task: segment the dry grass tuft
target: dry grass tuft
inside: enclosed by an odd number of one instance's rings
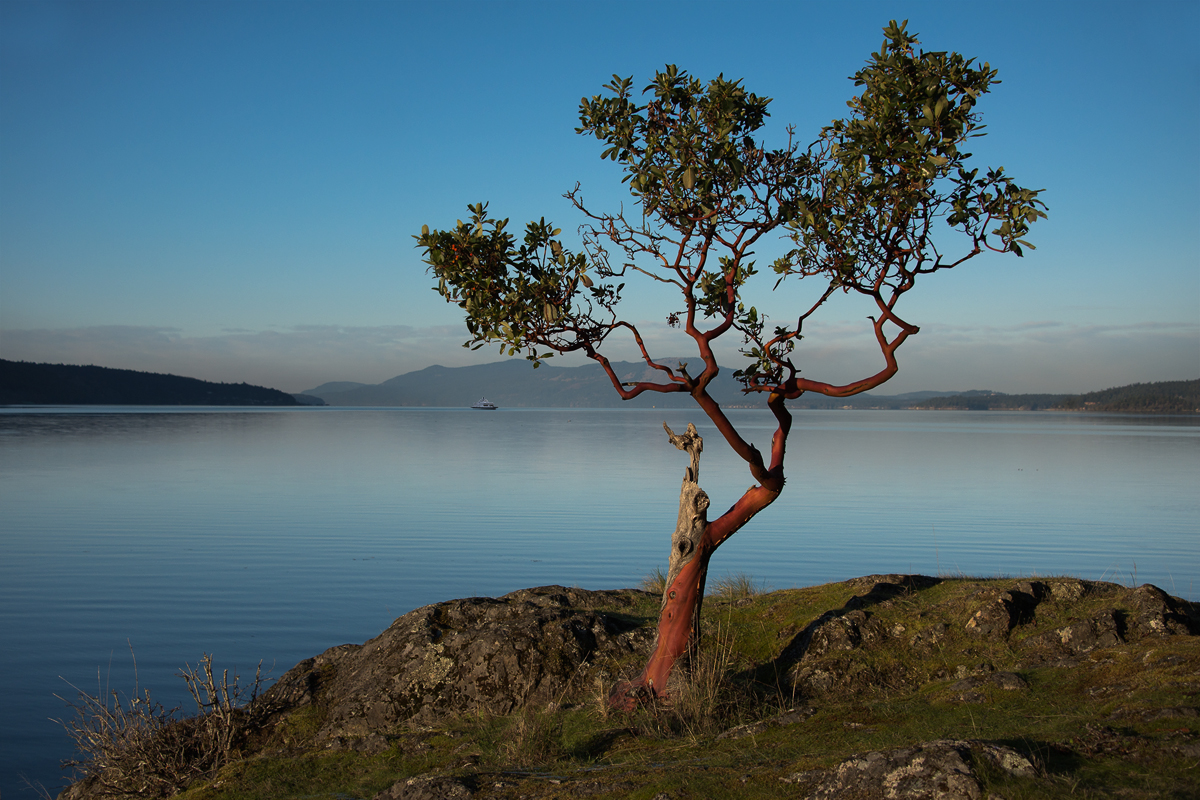
[[[666,582],[667,576],[660,567],[656,567],[653,571],[644,577],[638,587],[644,591],[658,595],[662,595],[666,588]]]
[[[64,768],[74,770],[75,779],[89,782],[92,796],[141,797],[155,798],[172,796],[196,779],[209,775],[237,756],[237,745],[243,730],[244,705],[254,701],[262,684],[261,663],[250,686],[240,686],[238,676],[223,671],[218,681],[210,655],[205,653],[197,667],[187,666],[180,672],[197,707],[196,716],[177,718],[178,708],[167,709],[135,684],[134,693],[124,699],[116,690],[91,694],[78,689],[76,702],[65,701],[75,712],[74,719],[58,720],[74,743],[79,757],[64,762]]]
[[[734,675],[739,671],[740,657],[735,650],[735,638],[729,626],[718,625],[715,631],[705,637],[699,649],[673,672],[666,701],[648,706],[647,712],[654,720],[653,727],[658,735],[669,737],[682,736],[694,741],[702,737],[714,735],[758,715],[762,704],[753,687]]]
[[[518,714],[515,721],[510,728],[508,741],[501,748],[507,762],[527,766],[534,766],[548,764],[565,757],[563,726],[563,717],[553,709],[536,710],[526,705]]]
[[[718,598],[731,601],[754,598],[766,592],[767,588],[764,583],[745,573],[735,573],[718,578],[713,584],[711,595]]]

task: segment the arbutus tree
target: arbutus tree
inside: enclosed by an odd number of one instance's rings
[[[649,392],[688,392],[741,459],[756,483],[717,519],[707,520],[709,499],[698,483],[702,442],[693,425],[680,435],[666,429],[672,444],[689,453],[654,652],[640,676],[613,689],[611,704],[630,709],[643,699],[665,697],[672,668],[695,642],[709,558],[720,545],[778,497],[784,486],[785,451],[792,420],[784,402],[807,392],[842,398],[878,387],[897,373],[896,349],[920,329],[897,314],[898,301],[922,276],[960,265],[986,251],[1021,255],[1029,225],[1045,215],[1038,191],[1021,188],[1000,168],[972,169],[963,146],[983,128],[975,105],[997,81],[995,69],[952,52],[924,52],[902,22],[884,28],[884,42],[852,80],[861,92],[848,101],[850,115],[823,128],[814,142],[800,147],[791,127],[782,146],[771,149],[754,137],[765,123],[770,100],[748,92],[739,81],[720,76],[705,83],[668,64],[637,97],[630,78],[615,77],[602,94],[581,100],[579,134],[593,135],[606,146],[601,157],[621,164],[639,215],[597,213],[584,204],[578,185],[564,196],[587,217],[577,253],[564,246],[560,230],[543,220],[530,222],[520,243],[507,229],[508,220],[488,218],[486,203],[471,205],[469,219],[448,230],[424,228],[417,239],[443,298],[464,308],[473,348],[496,342],[511,356],[523,352],[535,366],[555,353],[580,352],[600,364],[623,400]],[[804,377],[794,362],[805,322],[837,292],[861,295],[875,308],[870,320],[883,363],[879,371],[843,385]],[[654,359],[637,327],[617,314],[627,278],[637,276],[677,288],[683,308],[667,313],[668,325],[681,328],[697,347],[701,368]],[[767,456],[742,437],[707,389],[719,372],[712,343],[732,331],[741,336],[748,363],[734,374],[746,393],[763,393],[778,424]],[[820,282],[816,299],[776,326],[742,298],[756,271],[753,249],[771,234],[789,242],[787,253],[770,264],[777,280],[810,278]],[[615,333],[630,336],[662,381],[622,382],[601,350]]]

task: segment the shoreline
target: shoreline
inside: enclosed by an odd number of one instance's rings
[[[435,603],[402,615],[382,634],[360,645],[340,645],[297,664],[246,708],[238,753],[215,772],[192,779],[182,797],[200,800],[342,796],[394,800],[423,797],[553,800],[570,797],[683,796],[874,796],[896,776],[921,775],[922,785],[951,779],[960,788],[945,797],[1056,796],[1069,787],[1148,799],[1193,786],[1187,764],[1200,755],[1200,711],[1194,701],[1200,669],[1200,607],[1146,584],[1136,587],[1065,577],[987,579],[891,574],[760,594],[747,581],[706,603],[705,645],[688,676],[676,675],[667,703],[622,714],[606,708],[604,688],[638,668],[650,645],[660,598],[636,589],[593,591],[555,586]],[[60,794],[63,800],[92,798],[85,783]]]

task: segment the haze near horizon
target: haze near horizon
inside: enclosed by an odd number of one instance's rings
[[[437,297],[411,238],[423,225],[450,226],[475,201],[517,224],[544,216],[569,233],[582,221],[561,195],[579,181],[591,206],[610,209],[631,204],[616,167],[600,160],[596,142],[574,134],[579,97],[597,93],[614,72],[643,85],[662,64],[674,63],[705,80],[723,72],[773,100],[766,137],[780,143],[792,123],[803,142],[844,110],[854,88],[848,77],[878,48],[888,19],[906,19],[927,50],[954,50],[996,66],[1001,82],[980,104],[989,136],[974,141],[979,162],[999,166],[1045,194],[1050,218],[1035,226],[1026,258],[984,258],[929,280],[906,300],[907,318],[922,330],[899,350],[900,373],[876,393],[983,388],[1004,392],[1073,392],[1200,376],[1200,157],[1194,135],[1200,121],[1200,52],[1193,35],[1200,11],[1192,2],[1010,4],[1002,9],[936,2],[866,2],[848,6],[749,2],[738,6],[739,24],[723,24],[729,6],[715,3],[505,4],[134,2],[97,1],[0,4],[0,358],[144,370],[298,391],[330,381],[376,383],[435,364],[458,366],[498,361],[496,349],[466,350],[461,312]],[[798,362],[810,377],[835,381],[878,365],[865,307],[836,302],[806,326]],[[692,351],[665,323],[658,289],[641,285],[625,305],[659,355]],[[761,303],[775,318],[786,318],[805,291],[790,283]],[[615,360],[637,357],[627,342],[605,353]],[[722,365],[740,365],[732,347],[717,354]]]

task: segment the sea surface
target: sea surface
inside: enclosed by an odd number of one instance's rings
[[[692,420],[706,439],[699,481],[712,498],[711,518],[732,504],[753,479],[700,412],[679,410],[267,408],[0,408],[0,676],[7,694],[0,706],[0,797],[36,797],[29,784],[56,794],[64,781],[58,763],[74,753],[56,718],[69,717],[76,691],[147,690],[170,707],[187,698],[177,670],[211,652],[217,666],[250,678],[259,662],[273,677],[333,645],[364,642],[409,610],[432,602],[555,583],[590,588],[629,587],[666,561],[686,455],[668,445],[662,422],[680,431]],[[715,555],[709,580],[741,571],[774,588],[810,585],[874,573],[1069,575],[1129,584],[1147,582],[1192,600],[1200,594],[1200,418],[1078,414],[851,410],[795,412],[784,494]],[[766,453],[775,424],[768,411],[734,410],[729,416]]]

